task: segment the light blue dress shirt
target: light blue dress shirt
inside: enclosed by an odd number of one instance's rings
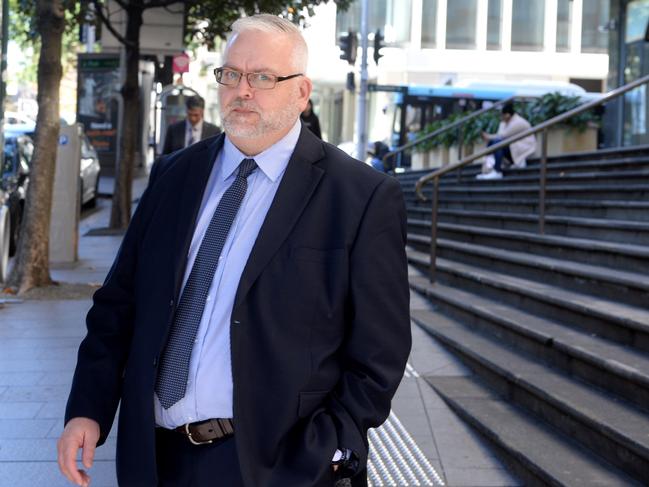
[[[242,273],[298,140],[301,127],[299,118],[287,135],[271,147],[254,157],[258,167],[249,177],[247,191],[223,248],[199,326],[191,356],[186,396],[167,410],[162,407],[154,392],[154,405],[156,424],[169,429],[185,424],[211,418],[233,418],[233,391],[230,343],[230,319],[236,293]],[[224,145],[217,157],[206,187],[187,259],[183,288],[188,278],[200,245],[216,207],[224,193],[234,180],[239,164],[247,156],[238,150],[226,136]]]

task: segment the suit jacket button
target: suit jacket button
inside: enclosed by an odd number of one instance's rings
[[[173,307],[174,303],[174,301],[172,298],[169,303],[169,306],[172,307]]]

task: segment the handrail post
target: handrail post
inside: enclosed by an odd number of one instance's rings
[[[436,276],[436,260],[437,238],[437,219],[438,215],[439,191],[439,186],[440,178],[436,177],[434,180],[433,185],[431,221],[431,233],[430,256],[430,282],[434,284]]]
[[[463,135],[463,126],[461,123],[458,127],[458,138],[457,136],[458,144],[458,161],[462,160]],[[458,171],[458,182],[460,182],[461,178],[461,171],[462,173],[461,167]]]
[[[545,204],[546,196],[546,186],[547,164],[547,148],[548,130],[546,127],[542,132],[542,151],[540,165],[540,175],[539,198],[539,234],[545,234],[545,220],[546,202]]]

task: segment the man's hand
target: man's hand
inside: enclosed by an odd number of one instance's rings
[[[95,450],[100,434],[99,424],[95,421],[91,419],[83,417],[78,417],[70,420],[66,425],[57,445],[59,467],[61,471],[69,480],[82,487],[88,487],[90,483],[90,476],[83,470],[77,468],[76,458],[79,448],[83,448],[82,455],[82,463],[88,469],[92,467]]]

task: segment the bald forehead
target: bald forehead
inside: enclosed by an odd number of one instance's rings
[[[247,66],[245,69],[259,71],[265,68],[288,69],[298,72],[305,73],[307,58],[306,44],[300,34],[277,32],[269,32],[253,29],[247,29],[242,31],[233,33],[228,39],[224,55],[225,65],[239,69],[244,69],[242,66],[234,66],[238,63],[253,64],[254,68]]]

